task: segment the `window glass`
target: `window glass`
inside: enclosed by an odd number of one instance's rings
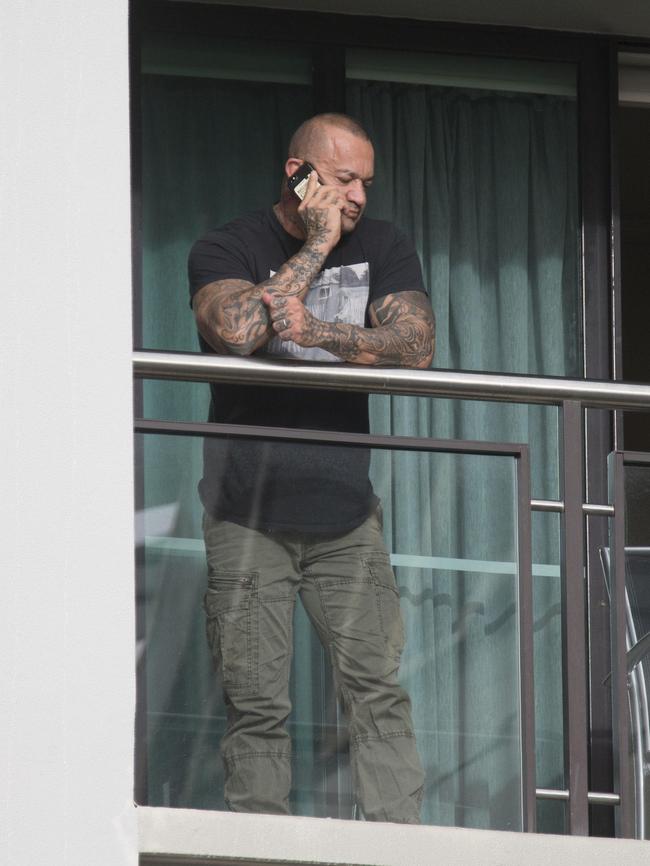
[[[650,839],[650,776],[647,759],[650,742],[650,535],[648,516],[650,512],[650,457],[630,452],[622,466],[625,502],[623,518],[618,513],[610,523],[610,545],[612,545],[616,519],[624,520],[625,620],[625,642],[627,675],[621,687],[627,687],[627,702],[629,734],[630,809],[633,805],[635,837],[641,839]],[[603,547],[600,552],[604,578],[611,598],[611,582],[614,577],[615,565],[611,557],[611,547]],[[615,701],[611,707],[614,714],[620,710]],[[609,482],[614,487],[617,479],[612,475]],[[610,688],[610,677],[603,687]]]
[[[573,66],[470,59],[415,55],[404,52],[349,52],[347,109],[365,125],[376,148],[376,176],[368,206],[368,214],[394,221],[414,239],[419,250],[437,318],[438,340],[436,367],[541,375],[580,376],[582,371],[579,225],[575,72]],[[483,85],[476,84],[484,66]],[[527,74],[534,75],[527,92]]]
[[[188,291],[187,260],[192,244],[209,230],[251,210],[267,207],[277,198],[289,138],[298,124],[313,113],[310,56],[306,50],[261,42],[150,34],[143,41],[141,87],[142,146],[141,247],[141,289],[135,293],[136,347],[169,351],[199,351],[199,344]],[[147,381],[138,384],[144,416],[185,420],[206,420],[210,396],[207,386]]]
[[[573,66],[350,50],[347,60],[347,110],[364,122],[376,147],[376,174],[367,214],[396,222],[417,245],[438,323],[436,367],[579,377],[582,373],[575,71]],[[521,722],[518,689],[517,583],[514,570],[516,531],[511,463],[503,460],[374,452],[371,475],[384,507],[384,536],[400,590],[407,640],[400,674],[413,703],[413,719],[427,777],[422,816],[430,823],[521,829]],[[196,352],[198,344],[187,288],[186,260],[191,245],[208,229],[276,201],[289,136],[313,110],[309,52],[247,41],[155,37],[145,42],[142,55],[142,281],[136,342],[145,348]],[[216,752],[227,714],[211,674],[201,607],[206,585],[201,506],[196,490],[201,475],[202,451],[199,439],[140,436],[138,503],[145,523],[140,551],[141,649],[139,800],[150,804],[223,809],[223,776]],[[330,661],[299,604],[295,614],[295,655],[288,727],[294,747],[291,809],[300,814],[360,817],[349,765],[346,727],[332,682]],[[374,433],[530,443],[535,498],[558,497],[556,409],[407,398],[371,397],[371,426]],[[536,640],[537,754],[540,785],[562,786],[562,738],[560,592],[557,519],[537,514],[533,523]],[[146,381],[140,394],[146,417],[204,421],[208,417],[208,386]],[[541,829],[561,830],[560,806],[540,810]]]
[[[347,52],[347,109],[364,123],[376,145],[376,173],[367,213],[394,221],[416,240],[437,319],[436,367],[495,372],[580,377],[583,371],[577,140],[576,74],[574,65],[352,49]],[[551,407],[422,400],[418,410],[404,397],[372,396],[373,430],[410,431],[418,434],[530,443],[533,497],[553,499],[559,496],[557,411]],[[558,563],[550,575],[535,574],[536,628],[537,751],[539,779],[546,778],[549,787],[563,786],[561,673],[560,580]],[[537,514],[533,524],[539,562],[559,563],[557,520]],[[563,832],[563,806],[544,804],[539,809],[540,829]],[[451,506],[450,523],[463,521]]]
[[[313,112],[309,59],[305,51],[252,42],[170,39],[156,36],[144,43],[141,83],[142,125],[142,288],[139,300],[142,332],[136,340],[142,348],[195,351],[198,347],[193,318],[188,314],[187,257],[192,244],[205,232],[249,210],[265,207],[276,200],[289,138],[298,124]]]
[[[405,51],[383,51],[359,48],[348,48],[346,52],[346,74],[348,79],[369,80],[509,92],[518,92],[561,95],[575,99],[576,89],[575,65],[567,63],[520,60],[496,58],[417,53]]]
[[[141,50],[142,73],[149,75],[187,76],[194,78],[210,78],[218,80],[234,80],[311,86],[311,56],[308,50],[294,45],[286,46],[266,42],[240,39],[159,34],[147,34],[143,40]]]

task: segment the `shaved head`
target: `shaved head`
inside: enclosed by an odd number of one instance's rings
[[[320,203],[315,205],[325,211],[329,207],[336,207],[340,210],[341,228],[343,235],[353,231],[364,212],[367,200],[367,189],[371,185],[374,174],[374,150],[368,134],[358,121],[344,114],[326,113],[314,116],[302,123],[292,137],[285,166],[279,202],[276,206],[276,214],[287,231],[296,237],[305,238],[305,225],[299,213],[300,199],[297,194],[290,190],[287,180],[295,174],[305,162],[310,163],[315,172],[318,183],[312,187],[312,195],[318,196]]]
[[[370,143],[370,139],[367,133],[360,123],[348,115],[335,113],[324,113],[315,116],[302,123],[293,135],[289,145],[288,156],[308,161],[320,152],[327,143],[329,138],[328,133],[334,130],[340,130],[364,141]]]

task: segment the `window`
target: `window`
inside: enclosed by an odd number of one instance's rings
[[[454,368],[579,377],[589,365],[589,333],[581,273],[583,222],[577,142],[581,108],[577,100],[575,55],[533,61],[524,57],[498,58],[430,50],[392,51],[367,46],[333,51],[330,65],[322,63],[322,47],[245,41],[236,25],[229,36],[150,37],[143,43],[142,144],[143,285],[141,346],[195,351],[195,330],[185,291],[185,259],[192,241],[210,226],[274,200],[288,136],[300,120],[321,108],[345,109],[363,120],[376,144],[378,173],[368,213],[397,221],[417,243],[438,318],[438,366]],[[159,662],[148,651],[141,695],[141,722],[149,753],[141,756],[142,802],[220,808],[218,783],[202,781],[224,720],[216,694],[195,685],[209,680],[199,606],[203,573],[199,502],[194,489],[201,473],[200,440],[151,435],[140,442],[142,477],[140,504],[148,510],[173,505],[172,520],[150,538],[142,561],[147,610],[140,634],[170,636],[169,617],[183,609],[194,625],[179,629],[176,650],[161,648]],[[512,665],[517,661],[516,604],[511,577],[492,578],[494,563],[514,562],[511,520],[498,535],[470,491],[484,489],[493,469],[482,466],[469,478],[459,461],[440,461],[432,484],[411,493],[422,475],[417,462],[382,450],[373,454],[373,481],[384,503],[385,529],[407,613],[413,580],[429,582],[423,596],[446,597],[435,582],[445,574],[420,573],[400,557],[435,559],[440,572],[463,574],[452,586],[466,585],[469,610],[479,611],[457,651],[476,660],[463,669],[466,684],[480,681],[481,643],[472,636],[493,629]],[[557,417],[554,409],[397,398],[372,398],[373,431],[380,433],[531,443],[534,499],[557,498]],[[353,815],[347,766],[340,749],[345,736],[333,699],[324,657],[300,612],[295,626],[303,649],[294,677],[295,701],[304,714],[292,723],[299,756],[293,807],[308,814]],[[533,522],[536,637],[537,729],[538,786],[564,788],[558,521],[555,515],[535,514]],[[448,775],[448,800],[428,802],[427,821],[472,826],[521,827],[513,754],[522,747],[513,732],[520,729],[516,700],[509,715],[502,807],[485,811],[493,773],[481,745],[442,749],[455,765]],[[201,422],[207,415],[207,387],[147,382],[141,396],[145,416]],[[443,727],[432,726],[432,693],[420,684],[411,690],[423,742],[431,740],[430,756],[441,749]],[[564,827],[563,805],[547,802],[539,806],[539,827],[558,832]],[[460,596],[450,603],[447,633],[436,638],[451,645],[465,614]],[[487,687],[463,712],[480,717],[494,696]],[[422,606],[409,630],[411,641],[427,642]],[[441,559],[484,563],[478,573],[442,567]],[[431,528],[428,542],[411,535],[414,513]],[[431,790],[439,791],[439,766],[430,758]],[[504,601],[500,612],[491,621],[487,611],[498,596]],[[474,768],[467,776],[460,766],[471,751]],[[267,17],[249,29],[257,37]],[[323,92],[340,101],[322,105]],[[178,663],[188,651],[194,661]]]

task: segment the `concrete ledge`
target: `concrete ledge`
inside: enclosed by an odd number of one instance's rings
[[[176,866],[194,863],[231,864],[239,866],[255,866],[263,864],[291,864],[295,866],[431,866],[436,863],[451,866],[546,866],[551,863],[555,866],[639,866],[650,861],[650,842],[626,840],[543,835],[426,826],[418,827],[384,823],[371,823],[315,818],[238,814],[224,812],[138,807],[139,847],[143,863]]]

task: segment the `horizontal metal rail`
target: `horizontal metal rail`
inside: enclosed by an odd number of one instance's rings
[[[257,357],[216,356],[203,354],[158,352],[140,350],[133,353],[134,375],[139,378],[176,379],[188,381],[207,381],[360,391],[391,394],[558,405],[568,400],[580,402],[584,407],[614,409],[650,409],[650,385],[603,381],[566,379],[439,370],[415,370],[407,368],[383,368],[336,363],[324,364],[297,362],[284,362]]]
[[[560,500],[553,500],[531,499],[531,509],[534,511],[552,513],[563,513],[565,509],[564,501]],[[582,508],[583,514],[591,516],[614,516],[614,506],[588,503],[583,503]]]
[[[588,802],[593,805],[620,805],[620,795],[612,793],[596,792],[589,791],[587,795]],[[570,793],[568,789],[558,789],[536,788],[536,795],[537,799],[560,801],[569,801],[570,797]]]

